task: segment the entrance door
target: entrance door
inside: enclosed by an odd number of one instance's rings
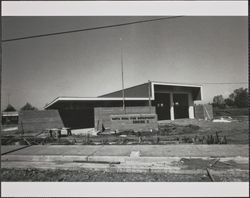
[[[174,115],[175,119],[185,118],[189,118],[189,114],[188,107],[189,109],[188,100],[188,94],[173,94],[174,110]]]
[[[156,112],[158,116],[158,120],[169,120],[170,118],[170,94],[166,93],[155,93],[155,100]]]

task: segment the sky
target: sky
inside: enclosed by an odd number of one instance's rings
[[[123,52],[124,72],[124,86],[128,87],[149,81],[147,80],[177,83],[198,84],[203,85],[203,103],[211,102],[214,96],[221,94],[226,97],[236,88],[249,86],[246,84],[203,84],[207,83],[227,83],[248,82],[248,24],[247,17],[237,16],[187,16],[171,19],[119,27],[37,38],[2,43],[2,84],[1,107],[5,108],[8,102],[18,109],[28,102],[41,109],[55,98],[59,96],[71,96],[94,97],[121,89],[121,47]],[[160,17],[103,17],[84,16],[80,17],[2,17],[2,39],[6,39],[64,31],[116,24]]]

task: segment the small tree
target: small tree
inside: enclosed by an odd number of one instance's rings
[[[17,110],[10,104],[8,104],[8,105],[4,111],[5,112],[12,112]]]
[[[235,90],[234,91],[234,102],[236,106],[240,108],[243,107],[248,107],[248,92],[247,88],[243,89],[245,88],[240,88]]]
[[[227,98],[223,101],[225,101],[225,105],[230,107],[234,106],[234,100],[230,99],[231,98]]]
[[[23,111],[30,110],[39,110],[37,108],[33,106],[29,103],[28,102],[19,110]]]
[[[215,107],[224,108],[225,107],[225,103],[224,99],[222,95],[216,95],[218,96],[214,96],[213,101],[213,106]]]
[[[244,107],[248,107],[248,89],[246,88],[237,88],[239,89],[235,89],[234,92],[230,94],[228,98],[225,99],[224,100],[222,95],[218,95],[213,98],[213,106],[216,107],[222,108],[226,106],[231,107],[236,107],[240,108]]]

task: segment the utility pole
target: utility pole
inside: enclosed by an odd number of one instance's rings
[[[124,86],[124,82],[123,67],[123,55],[122,42],[122,38],[120,38],[121,48],[121,68],[122,82],[122,91],[123,105],[123,110],[124,114],[126,114],[125,105],[125,97]]]
[[[7,96],[7,102],[9,106],[10,103],[10,93],[8,93]]]
[[[152,107],[151,100],[151,83],[149,79],[148,81],[148,90],[149,104],[149,112],[151,115],[151,105]]]

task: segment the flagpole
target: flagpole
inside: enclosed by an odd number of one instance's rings
[[[125,99],[124,84],[124,80],[123,65],[123,55],[122,42],[122,38],[120,38],[121,48],[121,68],[122,82],[122,91],[123,105],[123,109],[124,115],[126,113],[125,108]]]
[[[151,100],[151,83],[149,79],[148,81],[148,92],[149,106],[149,113],[151,114],[152,113],[151,110],[151,105],[152,107]]]

